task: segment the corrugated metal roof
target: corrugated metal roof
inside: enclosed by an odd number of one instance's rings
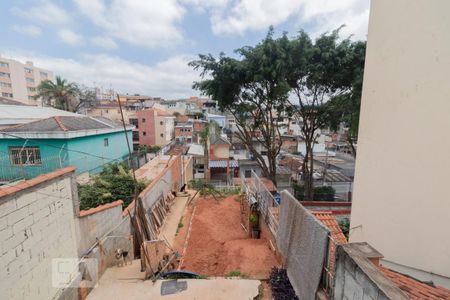
[[[212,168],[226,168],[227,166],[227,160],[209,160],[209,167]],[[230,168],[234,168],[238,167],[238,162],[235,160],[229,160],[229,166]]]
[[[83,115],[78,114],[56,109],[55,108],[47,107],[28,106],[20,105],[0,105],[0,119],[42,119],[51,117],[56,116],[64,116],[83,117]]]

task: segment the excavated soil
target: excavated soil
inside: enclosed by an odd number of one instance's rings
[[[274,253],[271,249],[266,239],[250,239],[240,224],[240,205],[237,196],[231,196],[226,198],[217,200],[210,198],[201,198],[197,201],[191,229],[187,243],[186,251],[183,260],[182,269],[191,271],[199,274],[213,276],[224,276],[232,271],[237,271],[252,278],[263,279],[268,278],[272,267],[278,264]],[[180,235],[180,240],[188,228],[189,224],[186,223]],[[189,219],[192,214],[192,207],[187,213],[188,217],[185,220]]]

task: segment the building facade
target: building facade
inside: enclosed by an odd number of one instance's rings
[[[7,128],[0,130],[0,183],[6,183],[18,180],[34,178],[39,175],[72,165],[77,166],[76,174],[101,172],[104,164],[123,161],[128,155],[124,131],[122,125],[103,118],[95,118],[80,116],[57,116]],[[128,126],[127,131],[128,138],[131,139],[132,128]]]
[[[444,0],[428,1],[424,0],[416,1],[401,0],[395,1],[380,0],[371,2],[371,6],[360,119],[350,237],[351,242],[366,241],[384,255],[382,264],[391,269],[424,281],[431,281],[435,284],[450,288],[450,242],[448,230],[450,226],[450,205],[448,189],[448,171],[450,167],[450,157],[447,152],[450,142],[445,138],[450,128],[450,86],[447,81],[450,76],[450,48],[448,12],[450,8],[450,2]]]
[[[33,62],[28,61],[24,64],[13,59],[8,59],[0,56],[0,96],[3,97],[13,99],[29,105],[41,105],[41,101],[39,99],[35,99],[37,92],[37,88],[42,81],[48,80],[54,81],[53,72],[43,69],[34,66]]]
[[[164,111],[156,108],[150,108],[152,109],[141,110],[137,112],[137,116],[139,137],[139,144],[141,145],[152,146],[156,145],[161,146],[167,145],[173,139],[174,133],[174,123],[175,117]]]

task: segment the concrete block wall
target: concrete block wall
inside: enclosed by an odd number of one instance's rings
[[[72,199],[73,175],[75,168],[70,167],[44,175],[39,176],[34,179],[0,190],[0,243],[1,247],[0,260],[0,299],[50,299],[57,293],[58,288],[52,286],[52,258],[77,258],[76,238],[74,216],[74,208]]]
[[[366,243],[349,243],[351,244],[340,245],[337,247],[336,264],[336,270],[334,284],[334,294],[332,298],[337,300],[346,299],[363,299],[378,300],[397,299],[395,300],[409,299],[406,294],[395,285],[387,278],[383,274],[369,259],[378,259],[383,256]]]
[[[90,247],[96,243],[97,238],[100,239],[107,234],[122,222],[122,207],[123,201],[119,200],[118,201],[104,205],[85,211],[81,211],[79,217],[77,220],[78,253],[80,257],[87,252]]]

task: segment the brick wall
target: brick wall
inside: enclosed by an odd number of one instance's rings
[[[72,177],[75,167],[69,167],[51,173],[39,176],[31,180],[23,182],[11,187],[0,189],[0,242],[1,246],[0,267],[0,299],[50,299],[57,293],[58,288],[52,287],[52,258],[77,258],[73,197],[74,178]]]

